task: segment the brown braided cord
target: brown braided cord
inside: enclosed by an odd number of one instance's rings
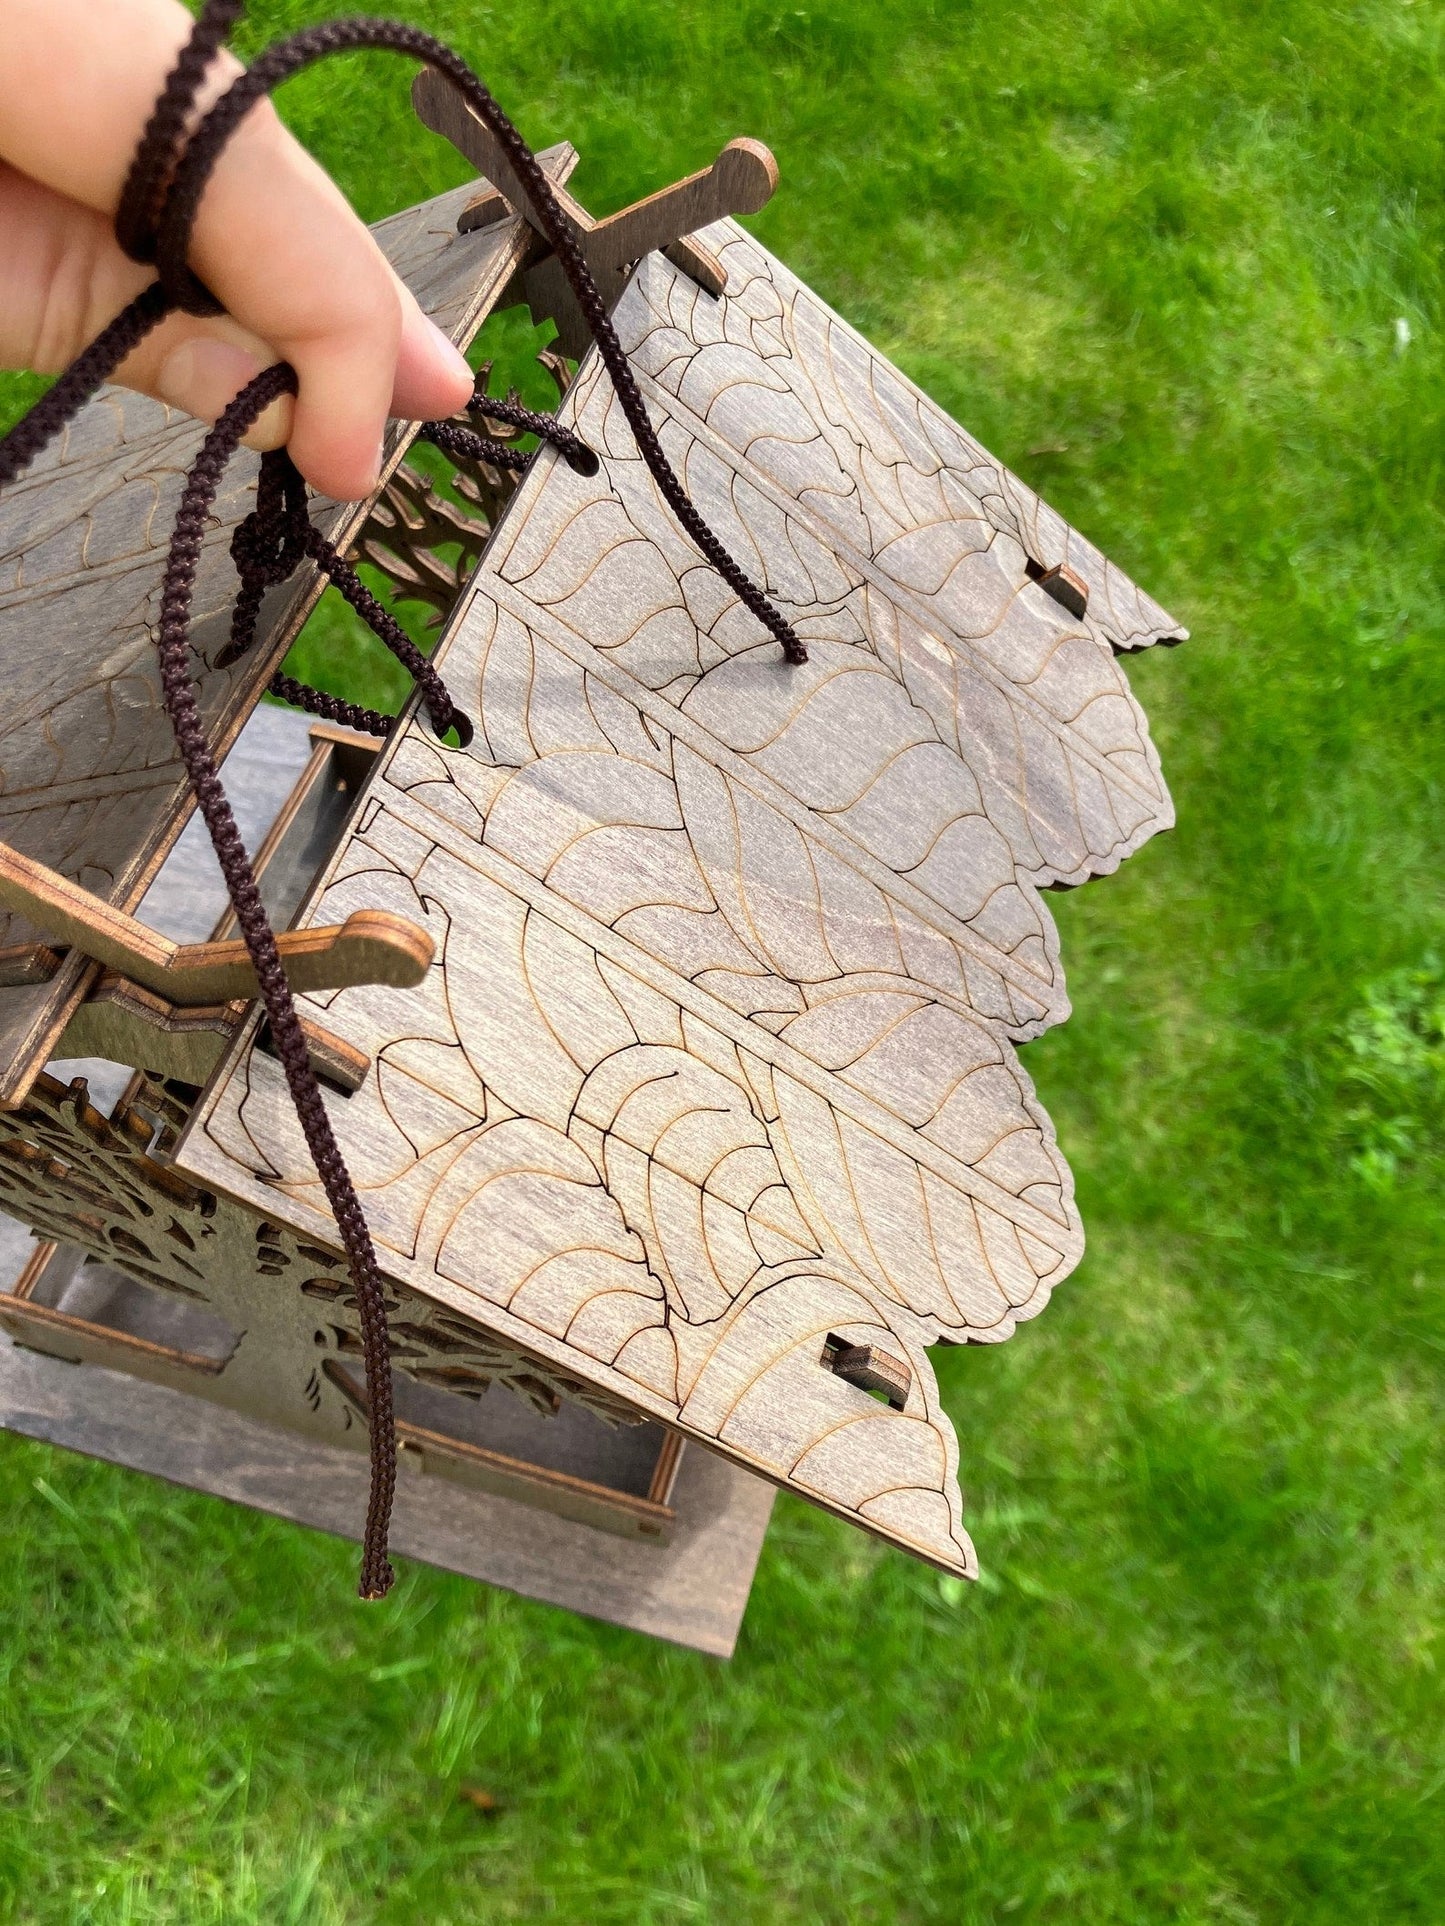
[[[598,473],[601,464],[595,452],[573,431],[561,424],[554,415],[537,413],[524,405],[513,396],[503,398],[489,397],[480,387],[468,404],[469,411],[485,419],[489,418],[534,434],[556,446],[573,469],[579,474],[590,477]]]
[[[281,701],[357,732],[385,739],[394,732],[400,718],[386,715],[316,689],[278,670],[268,684],[268,692]]]
[[[219,667],[232,663],[253,646],[257,619],[265,590],[286,580],[304,558],[311,557],[352,607],[408,671],[422,691],[428,712],[439,738],[454,729],[461,747],[467,747],[475,733],[469,718],[455,706],[434,667],[365,586],[355,570],[309,521],[305,483],[285,450],[280,448],[262,456],[256,507],[235,530],[230,551],[242,583],[235,603],[230,641],[218,660]],[[300,699],[301,706],[341,721],[330,709],[315,706],[340,701],[287,676],[277,676],[269,686],[286,700]],[[376,713],[344,703],[353,714],[371,717]]]
[[[187,264],[190,234],[207,180],[226,143],[251,107],[280,82],[329,53],[366,47],[419,56],[452,82],[501,141],[573,289],[647,466],[681,525],[795,663],[807,653],[787,622],[732,558],[696,511],[667,459],[591,273],[536,158],[486,88],[451,50],[418,29],[385,20],[339,21],[278,43],[227,90],[186,145],[185,127],[198,87],[244,0],[209,0],[147,126],[122,199],[123,245],[159,265],[159,281],[122,312],[0,446],[0,486],[19,474],[157,322],[176,307],[202,315],[219,309]],[[297,1115],[340,1231],[360,1313],[369,1409],[371,1479],[359,1590],[366,1599],[383,1596],[393,1581],[386,1541],[397,1474],[387,1309],[374,1247],[321,1096],[275,939],[206,738],[189,666],[191,600],[207,517],[225,466],[265,407],[296,388],[296,372],[283,363],[261,374],[234,400],[208,434],[187,479],[167,562],[158,645],[164,703],[250,955]],[[238,531],[232,549],[242,578],[228,660],[250,645],[265,588],[289,575],[306,552],[415,676],[438,734],[454,728],[465,746],[473,730],[425,659],[306,516],[304,487],[288,457],[264,460],[256,511]],[[596,473],[597,456],[569,431],[514,402],[475,397],[474,411],[549,437],[581,473]],[[392,720],[323,695],[278,672],[274,692],[377,733],[390,733]],[[455,424],[427,424],[436,445],[467,455],[495,446]]]
[[[512,445],[479,435],[461,424],[445,421],[423,423],[418,432],[418,438],[430,442],[455,461],[466,460],[482,462],[516,471],[522,470],[530,459],[530,454]]]
[[[427,441],[458,462],[491,462],[492,468],[511,468],[512,472],[520,472],[532,459],[532,455],[508,441],[493,441],[490,435],[478,435],[475,428],[462,428],[461,422],[424,422],[416,431],[417,441]]]
[[[148,265],[155,261],[158,224],[165,200],[185,151],[188,119],[206,74],[244,10],[245,0],[208,0],[166,81],[144,130],[124,185],[113,225],[118,243],[131,260]]]
[[[229,549],[241,583],[233,609],[230,641],[217,658],[217,667],[228,667],[251,648],[265,591],[287,580],[306,555],[300,525],[308,521],[305,484],[284,450],[270,450],[261,457],[255,509],[237,526]]]
[[[140,342],[173,310],[173,303],[159,283],[153,283],[129,304],[78,357],[30,411],[0,441],[0,489],[22,474],[55,436],[108,379]]]
[[[282,364],[259,375],[230,405],[210,432],[189,474],[176,520],[163,585],[158,643],[163,698],[197,803],[206,822],[266,1007],[274,1043],[302,1129],[342,1237],[361,1322],[370,1423],[371,1481],[359,1589],[364,1598],[382,1597],[394,1581],[386,1546],[396,1471],[389,1342],[383,1286],[369,1232],[324,1105],[271,926],[262,903],[251,864],[223,790],[201,718],[190,668],[191,603],[207,520],[223,470],[249,427],[272,401],[295,388],[295,372]]]
[[[127,177],[115,219],[116,239],[130,258],[146,265],[155,259],[156,222],[184,151],[187,117],[206,72],[244,8],[245,0],[207,0],[148,121]],[[0,442],[0,488],[17,478],[161,320],[181,305],[157,282],[135,298],[67,369],[36,406]],[[208,304],[196,312],[223,312],[187,269],[186,293],[193,303],[198,292]]]
[[[410,673],[422,692],[423,700],[438,737],[455,730],[461,748],[468,747],[475,733],[469,717],[454,705],[440,676],[392,616],[367,589],[357,573],[307,521],[307,552],[316,560],[345,599],[366,622]]]

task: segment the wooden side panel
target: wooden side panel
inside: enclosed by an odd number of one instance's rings
[[[29,473],[0,497],[0,654],[6,663],[7,701],[0,722],[0,839],[120,907],[132,909],[190,810],[189,795],[160,699],[153,631],[174,508],[204,431],[196,422],[145,398],[110,388],[95,399]],[[227,637],[236,577],[228,555],[233,528],[252,507],[257,460],[244,450],[228,470],[201,558],[196,587],[195,655],[202,711],[218,751],[228,748],[320,591],[309,565],[267,599],[256,646],[242,662],[223,670],[214,661]],[[512,217],[478,234],[458,235],[455,220],[475,191],[474,183],[378,224],[377,237],[430,313],[459,341],[469,341],[530,244],[522,222]],[[0,990],[0,1103],[18,1102],[47,1055],[85,969],[76,957],[49,983]],[[315,520],[343,549],[363,523],[369,504],[317,503]],[[0,910],[0,947],[35,941],[39,933],[19,915]],[[576,154],[564,145],[543,157],[555,179],[566,179]],[[411,425],[396,423],[390,439],[391,463],[398,462],[412,436]]]
[[[352,1366],[361,1359],[360,1320],[345,1265],[333,1250],[298,1237],[272,1214],[256,1214],[182,1179],[148,1150],[158,1123],[167,1142],[187,1113],[185,1102],[152,1079],[143,1078],[109,1118],[93,1108],[83,1079],[66,1088],[42,1073],[25,1108],[0,1114],[0,1209],[47,1240],[81,1247],[126,1278],[205,1310],[239,1335],[221,1370],[199,1375],[189,1389],[253,1416],[317,1436],[361,1443],[366,1429],[330,1365]],[[449,1316],[446,1308],[387,1280],[397,1372],[424,1391],[477,1400],[499,1385],[541,1416],[551,1415],[566,1401],[582,1404],[604,1424],[634,1424],[638,1414],[612,1396]]]

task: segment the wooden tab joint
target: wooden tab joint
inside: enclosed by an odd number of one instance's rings
[[[726,286],[726,272],[718,256],[691,236],[727,216],[759,212],[775,191],[779,172],[773,155],[761,142],[743,136],[728,142],[712,165],[598,222],[561,184],[553,184],[557,204],[609,310],[616,304],[633,264],[658,250],[709,294],[720,297]],[[481,174],[485,185],[458,218],[458,232],[476,232],[515,211],[539,234],[539,241],[524,282],[527,299],[539,321],[547,313],[557,323],[563,351],[580,359],[591,339],[525,191],[495,135],[444,75],[427,68],[413,82],[413,106],[422,124],[450,141]]]
[[[1089,596],[1089,586],[1085,579],[1067,564],[1046,565],[1029,556],[1026,560],[1026,575],[1032,581],[1076,619],[1082,619],[1086,613]]]
[[[912,1386],[913,1371],[907,1362],[871,1344],[853,1344],[831,1333],[826,1340],[820,1362],[836,1376],[864,1391],[882,1396],[893,1410],[905,1409]]]

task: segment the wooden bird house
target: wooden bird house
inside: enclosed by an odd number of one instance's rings
[[[370,503],[314,508],[329,538],[438,614],[437,662],[477,730],[466,749],[443,745],[411,708],[383,746],[257,704],[323,587],[305,570],[266,598],[257,648],[227,665],[231,532],[252,503],[254,460],[230,470],[199,565],[196,640],[202,714],[253,821],[262,885],[301,997],[311,1052],[388,1281],[403,1462],[395,1538],[402,1551],[709,1651],[731,1650],[776,1488],[787,1489],[951,1574],[976,1571],[930,1347],[1001,1341],[1042,1310],[1083,1249],[1070,1172],[1016,1050],[1069,1012],[1046,890],[1108,873],[1173,818],[1158,759],[1119,657],[1185,632],[737,224],[772,191],[767,150],[738,141],[706,172],[599,224],[564,193],[574,150],[544,154],[667,450],[701,512],[808,644],[808,663],[790,666],[684,534],[656,492],[561,276],[486,129],[431,75],[415,104],[485,178],[380,224],[377,237],[426,310],[463,346],[495,309],[521,300],[556,325],[560,415],[602,459],[591,477],[542,448],[518,479],[462,465],[450,494],[407,461],[410,429],[395,427],[384,488]],[[159,695],[152,637],[169,506],[202,431],[156,404],[108,389],[0,504],[0,632],[9,690],[0,723],[0,1208],[37,1236],[0,1299],[0,1420],[10,1427],[343,1533],[359,1528],[367,1415],[357,1316],[338,1242],[227,914],[182,834],[191,803]],[[368,931],[424,931],[415,970]]]

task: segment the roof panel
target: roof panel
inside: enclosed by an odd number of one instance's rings
[[[1083,1249],[1070,1174],[1013,1046],[1067,1013],[1055,934],[1038,889],[1108,870],[1173,817],[1151,742],[1114,652],[1181,632],[733,223],[707,233],[730,267],[729,294],[715,303],[657,255],[642,264],[616,315],[669,451],[703,513],[809,641],[810,663],[791,669],[680,532],[657,496],[594,356],[583,365],[562,411],[604,458],[590,481],[544,452],[531,465],[444,637],[439,658],[454,696],[480,723],[468,751],[445,749],[416,717],[386,748],[306,920],[379,904],[428,924],[439,959],[420,992],[365,988],[314,999],[328,1026],[375,1060],[360,1092],[327,1101],[387,1272],[481,1325],[948,1570],[974,1568],[957,1485],[957,1450],[927,1355],[935,1341],[998,1341],[1040,1310]],[[204,1101],[178,1156],[188,1173],[335,1242],[277,1064],[243,1042]],[[907,1395],[895,1409],[831,1368],[849,1346],[873,1346],[903,1368]],[[1041,591],[1026,565],[1064,559],[1090,582],[1090,611],[1079,621]]]

